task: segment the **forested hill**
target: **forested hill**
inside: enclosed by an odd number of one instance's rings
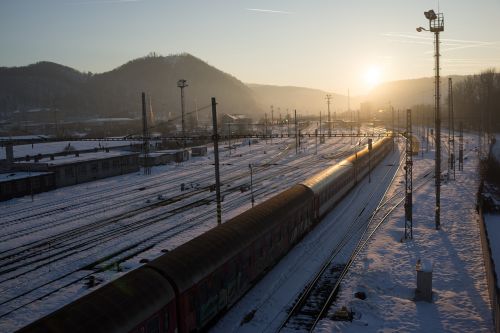
[[[0,112],[7,116],[17,110],[24,111],[36,108],[55,108],[60,109],[64,118],[112,117],[138,117],[141,109],[141,91],[150,94],[153,108],[159,118],[180,114],[180,90],[177,86],[178,79],[186,79],[188,86],[184,91],[187,111],[210,104],[211,97],[217,97],[219,112],[251,114],[259,111],[251,90],[239,80],[188,54],[165,56],[152,55],[133,60],[111,71],[99,74],[81,73],[68,67],[48,62],[41,62],[24,67],[0,68]]]

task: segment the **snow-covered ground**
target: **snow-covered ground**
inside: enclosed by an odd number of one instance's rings
[[[357,258],[343,282],[337,299],[332,306],[333,310],[344,305],[355,312],[354,320],[350,322],[333,321],[325,317],[316,327],[316,331],[329,332],[491,332],[493,325],[479,235],[478,216],[475,207],[476,194],[479,183],[477,154],[475,150],[475,136],[466,136],[464,151],[465,159],[464,170],[456,173],[456,180],[442,182],[441,205],[441,230],[437,231],[434,223],[435,187],[433,178],[434,154],[432,150],[414,158],[413,229],[413,240],[404,240],[404,209],[402,204],[393,212]],[[394,154],[377,168],[369,185],[366,180],[351,193],[269,273],[213,328],[212,332],[272,332],[276,331],[299,294],[335,246],[347,228],[347,224],[355,218],[363,208],[372,209],[376,206],[390,180],[385,176],[391,160],[395,160]],[[416,280],[415,266],[418,259],[429,261],[433,268],[433,303],[414,300]],[[389,191],[388,196],[404,186],[404,175],[400,169],[397,179]],[[365,291],[367,298],[363,301],[353,296],[358,291]],[[371,206],[366,205],[366,197],[374,193]]]
[[[140,261],[153,259],[193,238],[216,225],[214,195],[207,188],[214,183],[213,157],[209,150],[209,156],[193,158],[187,162],[153,168],[149,176],[140,172],[59,189],[36,195],[33,202],[27,197],[14,199],[0,203],[2,233],[0,237],[0,332],[12,331],[95,289],[86,287],[87,278],[92,275],[101,285],[141,265]],[[257,203],[323,169],[353,152],[350,138],[331,138],[316,151],[314,138],[303,138],[300,151],[296,154],[293,139],[282,139],[241,146],[229,153],[227,149],[221,148],[221,175],[223,186],[223,222],[251,207],[249,186],[250,178],[249,163],[253,166],[253,190]],[[46,154],[64,148],[64,144],[55,147],[39,146]],[[43,152],[36,150],[32,154]]]

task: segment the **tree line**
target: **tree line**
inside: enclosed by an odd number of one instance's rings
[[[493,67],[478,74],[467,77],[462,81],[453,86],[453,107],[456,123],[462,120],[464,128],[468,128],[486,133],[492,133],[500,131],[500,75]]]

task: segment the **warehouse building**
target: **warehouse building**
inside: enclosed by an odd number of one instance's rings
[[[55,176],[55,186],[58,187],[68,186],[95,180],[129,173],[139,171],[139,153],[134,152],[116,151],[107,151],[103,152],[98,152],[82,154],[77,152],[73,154],[65,156],[54,156],[39,158],[37,155],[32,162],[32,159],[12,164],[12,168],[16,170],[44,172],[53,172]]]

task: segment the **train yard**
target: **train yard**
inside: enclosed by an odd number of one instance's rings
[[[474,214],[474,194],[472,189],[477,185],[476,168],[477,144],[472,134],[465,137],[465,172],[457,174],[457,181],[447,181],[444,174],[443,192],[447,195],[443,203],[445,231],[436,233],[433,227],[432,211],[434,178],[433,152],[424,152],[414,159],[414,241],[404,242],[404,174],[402,168],[391,177],[386,177],[387,169],[397,161],[394,156],[389,156],[372,175],[372,184],[365,180],[325,217],[320,225],[307,236],[213,328],[212,332],[309,332],[370,332],[382,330],[433,331],[487,331],[492,329],[482,259]],[[435,278],[434,301],[430,303],[415,301],[414,296],[416,281],[415,264],[418,258],[433,261]],[[358,219],[364,221],[363,232],[354,233],[343,221],[358,223]],[[351,235],[348,242],[338,234]]]
[[[213,181],[213,167],[210,157],[194,159],[183,164],[154,168],[152,175],[134,174],[58,190],[36,196],[33,202],[28,198],[18,199],[2,207],[3,213],[0,224],[3,230],[0,251],[0,317],[7,327],[19,327],[26,324],[26,313],[31,313],[28,319],[33,320],[93,290],[100,284],[107,282],[152,259],[215,226],[214,193],[209,191]],[[283,139],[267,145],[263,142],[223,152],[221,171],[222,177],[223,219],[226,220],[251,207],[251,194],[255,197],[257,203],[337,161],[352,153],[355,148],[349,145],[350,138],[332,139],[316,149],[311,138],[302,144],[302,150],[296,155],[292,140]],[[249,164],[253,165],[253,188],[249,190]]]

